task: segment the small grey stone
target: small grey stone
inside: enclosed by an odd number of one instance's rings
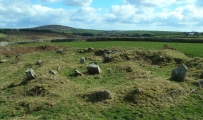
[[[60,71],[60,66],[57,66],[57,70]]]
[[[36,65],[40,65],[41,67],[42,63],[42,60],[38,60],[36,63]]]
[[[53,70],[50,70],[49,73],[53,75],[56,75],[57,72]]]
[[[111,92],[108,90],[104,90],[102,93],[102,98],[105,99],[111,99]]]
[[[83,76],[83,75],[80,71],[76,70],[75,71],[75,75],[78,76]]]
[[[141,92],[141,88],[137,88],[136,91],[136,93],[140,93]]]
[[[29,69],[25,72],[26,76],[26,80],[31,80],[36,78],[34,70],[30,69]]]
[[[4,63],[7,62],[7,59],[2,59],[1,61],[0,59],[0,63]]]
[[[58,50],[55,52],[59,54],[64,54],[64,50],[62,48]]]

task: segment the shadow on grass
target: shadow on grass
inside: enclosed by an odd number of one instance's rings
[[[80,96],[88,102],[90,102],[95,103],[104,101],[108,99],[112,99],[111,95],[109,94],[105,91],[96,91],[86,94],[82,95],[78,95]]]
[[[20,84],[15,84],[15,82],[13,82],[9,85],[8,86],[3,88],[2,90],[6,90],[7,89],[16,87],[25,85],[31,80],[23,79],[22,82],[18,83]]]

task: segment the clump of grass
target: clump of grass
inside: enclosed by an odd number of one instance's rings
[[[46,85],[36,85],[34,86],[30,87],[32,88],[25,88],[25,95],[32,96],[44,96],[48,94],[49,94],[48,89],[44,86]]]
[[[173,106],[180,102],[185,98],[187,97],[186,91],[177,83],[166,80],[164,80],[160,78],[156,78],[156,79],[145,81],[141,83],[137,83],[135,87],[131,88],[128,89],[130,89],[128,94],[126,95],[125,99],[128,101],[130,101],[140,106],[156,107],[160,107]],[[137,89],[141,89],[140,90],[138,93]]]
[[[33,112],[36,111],[44,110],[50,108],[54,106],[54,104],[46,100],[40,99],[27,99],[29,100],[24,100],[19,102],[16,106],[16,109],[19,110],[20,110],[25,113],[28,114]]]

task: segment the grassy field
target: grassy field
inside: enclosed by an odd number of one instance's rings
[[[202,90],[195,83],[202,79],[201,72],[203,65],[203,61],[202,44],[172,43],[144,42],[86,42],[53,43],[40,43],[20,45],[14,45],[0,48],[0,59],[8,59],[7,63],[0,63],[0,73],[4,73],[0,77],[0,119],[13,119],[17,120],[28,119],[62,119],[111,120],[113,119],[120,120],[148,119],[153,120],[161,119],[178,120],[184,119],[189,120],[198,120],[202,119],[203,109],[203,95]],[[169,80],[172,69],[183,63],[188,66],[188,73],[184,82],[177,82]],[[89,63],[97,63],[101,68],[102,74],[91,75],[87,73],[86,66]],[[104,51],[105,48],[116,53],[109,55],[114,59],[104,64],[102,54],[95,54],[99,51]],[[34,69],[37,78],[33,80],[25,82],[25,71],[30,68]],[[111,94],[111,99],[100,99],[95,92],[109,90]],[[156,57],[162,55],[166,60],[159,63],[156,62]],[[83,73],[83,76],[76,76],[73,71],[76,69]],[[86,64],[79,63],[81,57],[86,57]],[[173,48],[177,50],[166,49],[162,49],[165,44]],[[96,48],[92,51],[85,51],[89,47]],[[137,88],[141,88],[141,93],[136,95]],[[50,69],[56,71],[55,75],[49,73]],[[22,57],[16,58],[17,53],[22,53]],[[40,60],[43,62],[40,65],[35,63]],[[64,54],[56,53],[62,49]],[[61,70],[56,70],[59,65]]]
[[[83,49],[84,48],[92,47],[95,48],[108,48],[114,46],[128,48],[138,48],[151,49],[155,49],[159,50],[163,49],[164,44],[165,45],[168,45],[172,47],[177,49],[178,51],[182,52],[186,55],[190,57],[203,57],[203,52],[202,50],[203,44],[199,43],[179,43],[161,42],[143,42],[121,41],[117,41],[111,42],[113,41],[107,42],[88,42],[82,41],[84,42],[71,42],[47,43],[39,43],[28,45],[30,44],[24,45],[27,46],[36,46],[48,44],[49,45],[58,45],[74,47]]]

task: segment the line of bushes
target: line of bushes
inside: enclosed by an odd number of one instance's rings
[[[91,42],[104,41],[140,41],[155,42],[174,42],[189,43],[203,43],[203,39],[191,39],[175,38],[161,38],[145,37],[122,37],[118,38],[114,37],[103,37],[101,38],[93,38],[87,39],[87,42]]]

